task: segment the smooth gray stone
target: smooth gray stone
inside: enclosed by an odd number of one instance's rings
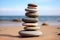
[[[28,17],[35,18],[39,16],[37,13],[26,13],[24,14]]]
[[[23,18],[22,21],[26,23],[34,23],[38,22],[38,19],[36,18]]]
[[[24,30],[31,31],[35,30],[39,30],[41,28],[39,27],[24,27]]]
[[[33,12],[37,12],[37,9],[31,9],[27,8],[27,9],[24,10],[26,11]]]
[[[23,31],[19,31],[19,35],[24,36],[38,36],[42,35],[42,32],[38,31],[29,31],[21,30]]]

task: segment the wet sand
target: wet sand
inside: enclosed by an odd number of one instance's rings
[[[60,25],[53,25],[51,26],[39,26],[42,28],[39,30],[43,32],[43,35],[38,37],[23,37],[19,36],[18,32],[21,30],[23,30],[24,27],[22,26],[0,26],[0,40],[60,40],[60,35],[57,34],[60,33]]]

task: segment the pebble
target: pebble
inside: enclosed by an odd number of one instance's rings
[[[31,4],[27,4],[29,5],[27,6],[36,7],[38,6],[35,4],[30,3]]]
[[[26,13],[24,14],[28,17],[35,18],[39,16],[37,13]]]
[[[21,25],[30,27],[34,27],[38,26],[38,23],[24,23]]]
[[[36,18],[23,18],[22,21],[24,21],[26,23],[34,23],[38,22],[38,19]]]
[[[24,27],[24,29],[28,31],[39,30],[41,28],[39,27]]]
[[[29,31],[21,30],[20,32],[19,30],[19,35],[23,36],[27,36],[25,37],[30,36],[35,36],[33,37],[37,36],[41,36],[42,34],[42,32],[38,31]]]

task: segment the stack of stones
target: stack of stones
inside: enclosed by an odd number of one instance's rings
[[[28,17],[27,18],[23,18],[22,20],[24,23],[22,25],[27,27],[24,27],[24,30],[20,31],[19,30],[19,34],[22,36],[27,36],[25,37],[30,36],[38,36],[42,35],[42,32],[39,31],[40,27],[38,27],[38,23],[36,22],[38,22],[38,18],[36,18],[40,15],[37,14],[37,9],[36,11],[37,7],[36,9],[37,5],[35,4],[28,4],[28,6],[26,10],[25,8],[26,13],[24,14]]]

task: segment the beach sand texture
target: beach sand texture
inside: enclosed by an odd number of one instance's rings
[[[39,26],[42,28],[40,29],[43,33],[43,35],[38,37],[23,37],[19,36],[18,32],[19,30],[23,30],[24,27],[22,26],[9,26],[11,27],[7,26],[3,26],[1,27],[0,25],[0,40],[60,40],[60,35],[56,35],[59,33],[60,33],[60,25],[56,26]]]

